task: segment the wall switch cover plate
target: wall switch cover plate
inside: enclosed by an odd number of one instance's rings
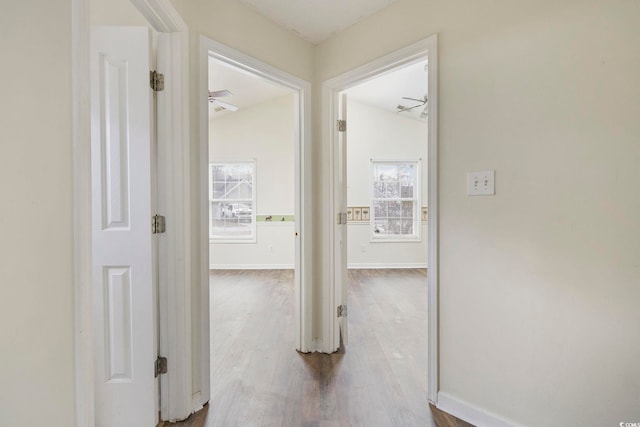
[[[482,195],[495,195],[495,171],[489,171],[471,172],[467,174],[467,194],[471,196]]]

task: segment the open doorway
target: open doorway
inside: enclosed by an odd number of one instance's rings
[[[427,146],[428,136],[427,119],[428,115],[427,62],[426,58],[346,89],[348,119],[346,153],[347,185],[347,261],[349,292],[376,291],[380,301],[386,301],[387,309],[394,313],[395,323],[402,329],[423,330],[426,324],[427,274],[427,205],[428,193]],[[419,343],[426,349],[426,335],[418,333],[413,339]],[[420,360],[426,372],[426,354],[420,350]],[[353,314],[359,313],[353,306]]]
[[[349,267],[368,267],[367,279],[375,278],[375,270],[385,268],[391,282],[412,281],[411,277],[399,277],[400,268],[413,268],[417,292],[410,303],[396,309],[398,313],[404,315],[417,300],[416,312],[421,318],[416,325],[416,337],[428,354],[416,372],[423,372],[429,401],[436,404],[438,384],[437,367],[438,324],[437,199],[437,38],[436,35],[324,82],[325,122],[334,130],[326,129],[325,152],[328,162],[326,170],[333,178],[330,184],[327,210],[335,221],[329,222],[327,267],[331,272],[335,286],[326,288],[324,293],[325,315],[324,336],[326,352],[332,352],[341,347],[348,349],[356,343],[350,343],[347,323],[358,319],[354,304],[360,303],[355,296],[349,308]],[[398,320],[390,303],[395,292],[383,292],[377,299],[387,323],[390,319]],[[374,86],[386,78],[397,83],[388,85],[388,89],[400,91],[390,99],[384,100],[386,89]],[[412,125],[394,127],[391,123],[399,120],[414,121],[416,138],[410,137]],[[348,169],[350,153],[358,162],[350,177]],[[416,73],[416,87],[410,87],[410,73]],[[393,348],[393,339],[382,343],[383,348]],[[403,143],[414,139],[421,142],[412,147]],[[396,355],[404,357],[405,344]],[[368,117],[358,124],[358,116]],[[371,322],[367,319],[365,325],[368,329]]]
[[[208,69],[209,91],[209,242],[211,350],[211,395],[210,410],[221,417],[228,407],[227,399],[246,399],[246,392],[241,385],[259,389],[268,370],[264,359],[256,356],[255,347],[266,351],[294,352],[295,338],[294,322],[296,261],[295,190],[296,99],[294,90],[209,56]]]
[[[203,382],[210,380],[212,392],[210,409],[217,413],[224,412],[226,396],[234,396],[234,386],[248,379],[251,387],[257,386],[252,375],[239,369],[259,366],[257,373],[265,372],[265,362],[255,354],[262,342],[276,343],[283,352],[296,354],[295,350],[307,352],[312,350],[310,288],[311,284],[309,263],[311,224],[307,217],[310,213],[310,110],[310,84],[217,42],[201,37],[200,64],[201,158],[202,213],[208,234],[201,236],[202,253],[207,257],[206,277],[210,283],[201,293],[200,309],[207,319],[201,329],[202,348],[208,349],[207,364],[202,364],[199,376]],[[264,304],[268,299],[280,301],[279,306]],[[234,369],[225,369],[227,363],[235,365]]]
[[[361,347],[382,349],[372,370],[388,364],[407,395],[404,403],[409,411],[419,415],[425,401],[412,400],[413,396],[427,396],[427,386],[427,269],[428,131],[427,59],[423,58],[353,86],[341,93],[346,99],[346,145],[345,150],[347,231],[346,236],[348,312],[349,328],[346,352],[361,352]]]

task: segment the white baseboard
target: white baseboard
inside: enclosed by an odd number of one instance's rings
[[[336,352],[339,348],[331,348],[333,347],[326,348],[324,341],[320,338],[313,338],[310,348],[304,350],[303,353],[316,353],[331,354]]]
[[[295,268],[294,264],[210,264],[209,269],[212,270],[272,270],[291,269]]]
[[[204,408],[204,403],[207,403],[202,401],[202,394],[201,392],[197,392],[192,395],[192,414],[195,413]]]
[[[348,269],[398,269],[421,268],[427,268],[427,263],[348,263]]]
[[[522,425],[506,418],[504,418],[454,397],[444,392],[439,392],[438,397],[437,408],[454,416],[470,423],[478,427],[523,427]]]

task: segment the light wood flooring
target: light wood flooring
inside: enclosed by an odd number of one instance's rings
[[[278,426],[325,427],[343,426],[390,427],[416,426],[465,427],[469,425],[435,409],[430,410],[426,396],[427,379],[426,328],[426,269],[409,269],[405,270],[349,270],[349,336],[346,348],[334,354],[302,354],[295,351],[294,332],[293,270],[215,271],[211,273],[211,311],[212,333],[211,380],[213,388],[210,404],[203,410],[181,423],[167,425],[185,427]]]

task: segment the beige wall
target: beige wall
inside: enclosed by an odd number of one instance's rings
[[[74,306],[72,228],[72,146],[71,123],[71,2],[67,0],[48,1],[17,1],[3,2],[0,14],[0,49],[2,53],[0,111],[0,335],[2,342],[0,374],[0,426],[31,426],[46,425],[65,427],[75,425],[74,365]]]
[[[581,425],[590,426],[618,425],[622,420],[637,420],[640,415],[640,309],[640,194],[635,183],[640,157],[640,88],[637,77],[640,66],[640,2],[619,0],[555,1],[494,1],[402,0],[321,45],[316,52],[316,84],[434,33],[439,33],[440,85],[440,229],[441,389],[454,397],[527,426]],[[468,197],[465,193],[465,172],[496,169],[496,197]],[[316,127],[316,142],[322,132]]]
[[[144,17],[133,4],[130,0],[88,0],[90,5],[90,21],[93,26],[105,25],[128,26],[147,26],[149,25]]]
[[[301,39],[292,33],[278,26],[246,6],[235,0],[171,0],[174,6],[186,21],[194,37],[192,41],[197,43],[200,34],[233,48],[309,82],[313,79],[313,45]]]

